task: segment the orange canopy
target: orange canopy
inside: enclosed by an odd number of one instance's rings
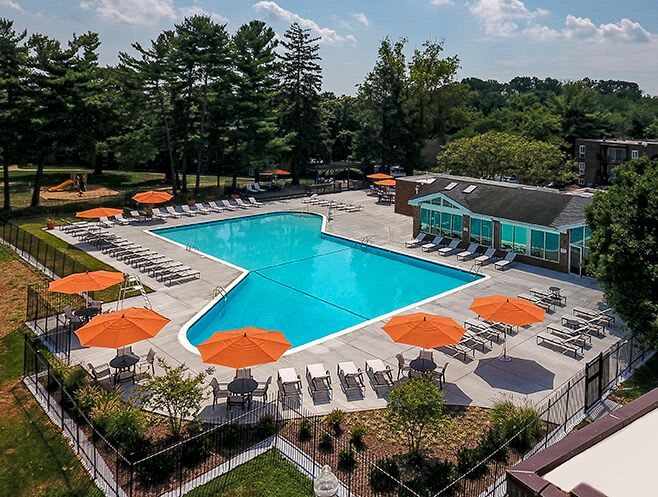
[[[380,186],[395,187],[396,185],[396,180],[392,179],[388,179],[384,180],[376,181],[375,184]]]
[[[108,288],[124,281],[124,274],[120,272],[100,270],[92,272],[76,273],[50,283],[48,289],[49,291],[69,294],[73,294],[81,292],[102,290]]]
[[[280,169],[276,169],[274,170],[266,170],[261,172],[261,174],[266,175],[273,175],[286,176],[291,174],[291,173],[285,170]]]
[[[158,333],[170,320],[150,309],[132,307],[127,309],[99,315],[91,319],[87,324],[75,331],[82,346],[88,346],[110,348],[119,348],[147,339],[155,337]]]
[[[229,367],[237,369],[276,361],[292,346],[281,332],[261,329],[252,326],[234,330],[217,332],[207,340],[198,346],[203,362]]]
[[[367,178],[375,180],[380,180],[393,179],[393,176],[387,174],[381,173],[375,173],[367,176]]]
[[[101,208],[95,208],[84,211],[78,212],[76,213],[76,217],[88,219],[91,219],[103,217],[108,217],[115,216],[124,212],[120,209],[99,207]]]
[[[466,330],[461,326],[452,318],[424,313],[415,313],[405,315],[395,316],[382,328],[395,342],[413,345],[428,349],[453,344],[459,343]]]
[[[166,202],[170,200],[173,196],[167,192],[161,191],[149,191],[145,192],[138,193],[131,198],[139,203],[146,204],[158,204]]]
[[[474,299],[469,309],[475,312],[483,318],[490,321],[499,322],[515,326],[522,326],[544,321],[545,310],[532,303],[523,299],[510,297],[499,295],[494,296],[484,297]]]

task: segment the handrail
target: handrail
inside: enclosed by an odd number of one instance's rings
[[[200,251],[200,249],[197,244],[191,241],[186,244],[185,249],[186,251],[190,251],[195,250]]]
[[[219,285],[218,286],[214,288],[211,294],[211,298],[215,299],[216,298],[221,295],[222,299],[226,299],[227,295],[226,289],[223,286]]]
[[[474,275],[478,275],[480,272],[482,268],[482,266],[475,263],[474,263],[469,270],[469,273]]]

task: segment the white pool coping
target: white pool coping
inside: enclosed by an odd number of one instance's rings
[[[363,243],[359,240],[329,232],[326,228],[328,221],[324,214],[295,210],[282,210],[272,212],[252,214],[247,214],[227,219],[196,222],[170,228],[155,228],[143,230],[147,234],[216,262],[223,264],[240,272],[240,275],[224,288],[225,294],[217,296],[211,300],[189,320],[182,326],[178,333],[178,340],[185,349],[194,354],[200,355],[197,347],[192,344],[187,337],[188,330],[193,325],[213,307],[217,304],[245,279],[251,271],[214,256],[165,237],[154,232],[163,230],[190,227],[206,224],[214,224],[253,217],[268,216],[280,214],[300,214],[320,217],[322,221],[320,233],[328,236],[371,247],[398,255],[405,258],[415,259],[424,263],[442,266],[464,273],[472,274],[460,267],[441,262],[436,262],[376,245]],[[488,280],[491,276],[484,274],[477,274],[476,280],[410,304],[373,318],[290,349],[282,355],[286,356],[296,353],[327,341],[347,334],[406,311],[437,300]]]

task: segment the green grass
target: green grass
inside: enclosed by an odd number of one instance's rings
[[[22,371],[23,345],[21,333],[17,331],[10,334],[0,340],[0,408],[3,412],[0,416],[0,497],[102,497],[101,492],[94,486],[65,440],[50,422],[45,414],[20,382]]]
[[[242,465],[213,481],[188,493],[186,497],[313,497],[312,481],[297,470],[295,466],[284,458],[274,449]]]
[[[632,376],[615,390],[612,395],[613,400],[622,403],[627,403],[639,397],[653,389],[658,387],[658,354],[652,357],[648,362],[634,372]]]

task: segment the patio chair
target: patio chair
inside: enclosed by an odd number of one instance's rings
[[[315,397],[315,394],[324,392],[331,398],[332,390],[331,379],[329,371],[324,366],[322,363],[306,365],[306,375],[312,397]]]
[[[467,249],[457,254],[457,260],[461,261],[465,261],[475,256],[477,248],[478,248],[479,244],[477,243],[471,243]]]
[[[421,245],[421,250],[425,252],[430,252],[436,250],[442,245],[444,244],[445,237],[439,236],[435,238],[432,242]]]
[[[245,187],[246,187],[247,192],[252,193],[259,193],[259,190],[255,189],[252,185],[251,183],[246,183]]]
[[[425,349],[421,349],[419,353],[419,358],[421,359],[425,359],[433,361],[433,351],[431,350]]]
[[[226,209],[230,211],[236,211],[237,209],[236,207],[231,204],[230,203],[229,201],[224,199],[225,200],[221,200],[222,204],[224,207]]]
[[[167,206],[166,209],[167,213],[168,213],[174,218],[181,218],[182,216],[182,214],[176,211],[174,207],[172,206]]]
[[[213,410],[216,405],[218,400],[225,399],[229,397],[230,393],[228,389],[228,383],[219,383],[216,378],[212,378],[210,382],[210,386],[212,390],[213,398]]]
[[[359,394],[363,395],[365,386],[363,379],[363,374],[360,368],[357,368],[353,361],[348,361],[346,362],[337,363],[337,374],[342,387],[345,392],[353,390],[358,390]]]
[[[253,378],[251,370],[251,368],[241,368],[236,370],[235,380],[236,379],[249,379]]]
[[[155,375],[155,368],[154,364],[155,364],[156,353],[153,348],[150,348],[145,358],[139,361],[137,365],[138,371],[140,374],[146,372],[150,370],[152,375]]]
[[[89,371],[92,376],[96,382],[100,382],[106,380],[112,381],[112,375],[111,370],[109,364],[105,363],[97,366],[95,366],[88,362]]]
[[[78,326],[83,324],[83,321],[81,317],[77,316],[74,314],[70,305],[66,305],[62,310],[64,316],[67,320],[69,325],[74,325]]]
[[[421,232],[413,239],[405,242],[405,247],[410,248],[415,248],[423,244],[425,240],[429,235],[427,233]]]
[[[189,217],[197,216],[199,212],[196,210],[192,210],[188,205],[184,204],[183,203],[180,207],[182,211],[183,214]]]
[[[393,385],[392,371],[389,365],[385,365],[381,359],[366,360],[365,366],[366,372],[371,380],[372,385],[374,389],[389,387]]]
[[[432,379],[437,382],[440,389],[442,390],[445,383],[445,375],[447,367],[449,363],[446,362],[442,368],[437,370],[432,373]]]
[[[490,248],[485,251],[484,255],[479,256],[474,259],[475,266],[476,265],[481,266],[488,264],[494,260],[495,256],[496,249],[494,248]]]
[[[268,391],[272,381],[272,376],[269,376],[266,382],[259,382],[257,388],[252,393],[252,397],[265,398],[267,397]]]
[[[407,374],[410,370],[411,372],[411,367],[407,364],[406,360],[402,354],[400,353],[399,352],[396,356],[398,363],[398,370],[397,379],[399,380],[402,374],[406,372]]]
[[[294,368],[283,368],[278,370],[277,375],[277,383],[279,395],[284,399],[288,397],[301,397],[302,393],[302,382],[301,378],[297,373]]]
[[[250,405],[250,398],[242,395],[229,394],[227,398],[227,410],[230,411],[234,408],[240,408],[242,411]]]
[[[233,200],[236,202],[237,206],[243,209],[249,209],[250,207],[250,205],[244,203],[241,198],[237,198]]]
[[[504,270],[511,266],[516,256],[516,252],[507,252],[504,258],[500,259],[494,263],[494,268],[497,270]]]
[[[458,246],[460,242],[460,240],[455,239],[450,242],[448,246],[444,247],[438,249],[437,252],[440,256],[449,256],[456,252],[458,250]]]
[[[127,346],[125,346],[117,349],[117,354],[118,356],[125,355],[129,355],[133,354],[133,349],[131,345]]]
[[[256,207],[262,207],[264,204],[260,202],[253,197],[248,197],[248,199],[247,199],[250,204]]]

